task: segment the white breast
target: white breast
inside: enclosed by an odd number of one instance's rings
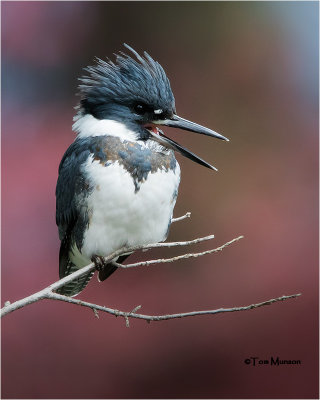
[[[94,189],[88,198],[89,220],[89,226],[84,236],[83,246],[81,252],[89,261],[92,255],[98,255],[105,256],[124,246],[138,246],[165,240],[169,224],[171,220],[180,178],[180,169],[178,162],[175,171],[159,170],[153,173],[149,173],[146,181],[142,182],[139,190],[135,193],[135,186],[131,175],[117,162],[106,167],[89,157],[88,161],[84,166],[84,170],[89,177],[90,182],[94,182]]]

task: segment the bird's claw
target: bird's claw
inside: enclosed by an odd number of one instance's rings
[[[100,272],[101,271],[102,271],[106,264],[103,257],[101,256],[95,255],[93,256],[92,256],[91,260],[95,265],[96,270]]]

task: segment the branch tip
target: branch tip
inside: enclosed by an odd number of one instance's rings
[[[171,222],[174,223],[172,222],[177,222],[191,217],[191,212],[187,212],[186,214],[180,217],[174,218],[172,218]]]

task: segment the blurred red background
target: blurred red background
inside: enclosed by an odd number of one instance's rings
[[[57,279],[59,242],[55,222],[55,187],[59,161],[74,137],[71,128],[77,80],[85,66],[92,63],[94,56],[105,57],[124,49],[121,43],[126,42],[139,51],[146,50],[163,65],[171,81],[179,114],[213,129],[230,138],[229,144],[174,130],[166,132],[220,169],[216,174],[177,155],[183,172],[175,217],[192,210],[192,219],[174,224],[168,240],[184,240],[213,233],[217,236],[212,245],[217,246],[241,234],[245,236],[243,240],[217,254],[173,264],[119,271],[101,285],[94,279],[79,298],[127,311],[141,303],[143,313],[159,314],[245,305],[286,294],[303,293],[298,299],[246,312],[151,323],[132,319],[130,329],[125,328],[124,320],[101,314],[98,320],[90,310],[62,303],[44,301],[7,315],[2,322],[2,398],[318,398],[318,3],[310,2],[2,2],[2,303],[16,300],[39,290]],[[278,356],[283,359],[301,359],[301,365],[270,367],[245,365],[244,360],[250,356],[265,359]],[[149,257],[166,256],[182,252],[163,250],[148,253]],[[137,254],[131,257],[132,262],[146,256]],[[211,246],[207,243],[193,248],[199,250]]]

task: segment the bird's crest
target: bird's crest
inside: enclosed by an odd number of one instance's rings
[[[116,55],[116,59],[114,63],[108,58],[106,62],[96,57],[96,65],[83,69],[90,74],[80,78],[81,83],[79,87],[81,99],[93,104],[107,103],[110,102],[127,103],[129,99],[139,102],[145,102],[152,105],[156,101],[156,105],[164,108],[170,104],[174,107],[174,98],[169,81],[162,66],[156,61],[146,52],[144,52],[144,57],[140,56],[136,51],[126,44],[123,45],[132,52],[136,59],[122,52]]]

